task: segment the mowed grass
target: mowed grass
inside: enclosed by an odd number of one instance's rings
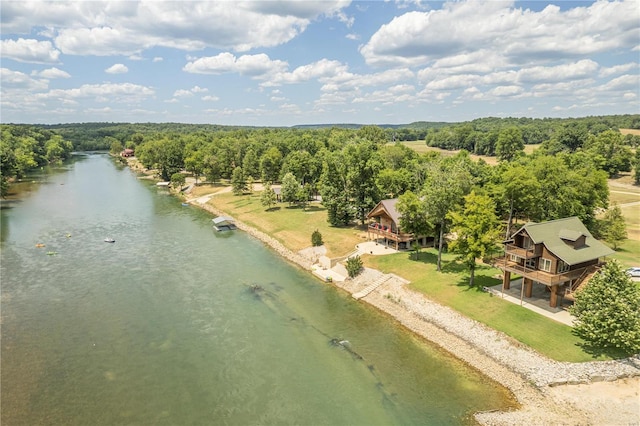
[[[501,271],[487,266],[481,266],[476,272],[476,284],[473,288],[468,286],[469,275],[464,266],[454,260],[454,256],[450,254],[443,254],[443,272],[437,272],[436,267],[437,250],[431,249],[421,252],[420,260],[416,261],[414,254],[402,253],[385,256],[364,256],[365,265],[385,272],[397,274],[411,281],[410,287],[434,301],[450,307],[464,315],[502,332],[554,360],[573,362],[582,362],[598,359],[609,359],[607,355],[594,356],[581,348],[582,340],[574,335],[571,327],[561,324],[512,303],[500,299],[482,290],[482,286],[492,286],[500,284],[501,280],[495,277]]]
[[[208,203],[213,206],[259,230],[268,234],[276,239],[286,247],[295,252],[311,246],[311,234],[317,229],[322,235],[328,257],[339,257],[347,255],[355,249],[355,245],[365,240],[365,232],[359,227],[349,227],[341,228],[329,226],[326,210],[321,204],[314,202],[304,210],[286,203],[279,203],[268,211],[261,205],[259,194],[237,196],[230,193],[222,193],[213,197]]]
[[[436,147],[431,147],[426,145],[425,141],[410,141],[400,142],[404,145],[410,148],[419,154],[431,152],[438,152],[446,156],[453,156],[460,152],[460,150],[448,150]],[[483,159],[487,164],[494,165],[498,165],[498,157],[472,154],[469,156],[474,160]],[[524,152],[528,155],[540,146],[540,144],[534,144],[530,145],[525,145]]]
[[[640,241],[636,240],[628,239],[620,245],[620,246],[610,258],[616,259],[620,262],[623,267],[627,268],[636,266],[640,266]]]

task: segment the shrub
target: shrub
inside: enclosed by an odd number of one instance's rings
[[[323,245],[323,242],[321,233],[317,230],[316,230],[312,233],[311,238],[312,247],[313,246],[315,247]]]
[[[353,278],[359,274],[363,269],[363,263],[360,257],[361,256],[356,255],[356,256],[348,258],[346,263],[346,267],[349,277]]]

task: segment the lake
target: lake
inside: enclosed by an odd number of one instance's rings
[[[1,425],[286,425],[408,425],[473,424],[472,413],[481,410],[506,409],[515,406],[509,392],[475,370],[395,324],[386,316],[283,260],[257,240],[240,231],[221,233],[213,230],[210,214],[193,207],[184,207],[179,200],[114,162],[107,154],[79,154],[66,164],[38,171],[13,187],[19,194],[1,202],[1,309],[2,321],[1,378]],[[105,237],[113,237],[116,243],[105,243]]]

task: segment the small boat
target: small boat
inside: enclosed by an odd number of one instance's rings
[[[189,203],[184,202],[183,201],[182,206],[188,207],[186,206],[189,206]]]
[[[41,248],[45,247],[45,244],[41,243],[39,243],[34,246],[37,248]]]
[[[110,237],[108,237],[104,239],[105,242],[110,243],[114,243],[115,241],[116,240]]]

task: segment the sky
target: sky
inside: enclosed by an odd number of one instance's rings
[[[283,126],[338,123],[379,124],[403,124],[418,121],[460,122],[485,117],[571,117],[640,113],[640,0],[600,1],[407,1],[210,1],[0,1],[0,90],[0,119],[1,123],[170,122],[257,126]]]

